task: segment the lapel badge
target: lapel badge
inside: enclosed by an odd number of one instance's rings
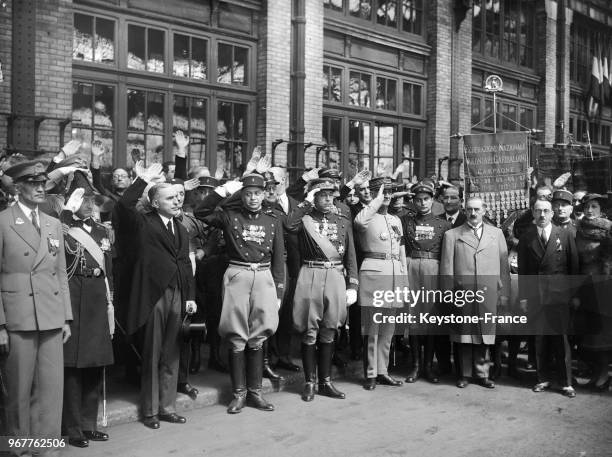
[[[15,221],[15,222],[17,225],[21,225],[24,224],[24,220],[20,217],[17,217]]]
[[[561,250],[562,252],[562,247],[561,242],[559,238],[557,238],[556,241],[556,251],[560,252]]]

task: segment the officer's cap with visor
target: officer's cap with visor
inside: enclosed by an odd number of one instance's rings
[[[411,188],[411,192],[416,195],[416,194],[421,193],[427,193],[431,195],[433,197],[435,193],[435,189],[433,184],[431,184],[431,181],[427,180],[426,182],[425,180],[414,184]]]
[[[46,182],[48,178],[45,165],[39,161],[25,161],[8,168],[4,173],[11,178],[15,183],[20,182],[30,182],[28,183]]]
[[[329,178],[320,178],[318,179],[314,179],[309,182],[305,192],[307,193],[311,191],[317,189],[328,191],[332,191],[337,190],[333,179]]]
[[[390,193],[394,192],[394,183],[390,177],[379,177],[370,179],[369,184],[371,194],[372,193],[378,193],[380,188],[384,185],[385,191]]]
[[[265,188],[265,180],[263,176],[255,173],[251,173],[243,176],[242,181],[243,185],[243,189],[249,187],[255,187],[263,189]]]
[[[552,197],[552,202],[557,201],[562,201],[570,204],[571,206],[573,203],[573,194],[569,191],[564,189],[554,190]]]

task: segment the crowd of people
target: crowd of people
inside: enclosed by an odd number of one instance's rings
[[[607,196],[566,187],[569,175],[551,185],[534,185],[529,209],[511,214],[500,229],[486,218],[486,204],[478,197],[463,198],[463,188],[434,178],[407,184],[393,176],[374,176],[363,170],[345,182],[337,169],[313,168],[291,183],[286,167],[272,165],[270,157],[256,148],[240,179],[226,179],[202,166],[187,170],[188,137],[177,131],[175,161],[114,169],[108,185],[99,169],[104,146],[70,141],[49,163],[12,156],[1,160],[4,211],[0,212],[0,369],[3,392],[3,435],[30,437],[68,437],[71,445],[86,448],[90,440],[107,441],[109,435],[96,428],[105,367],[124,364],[128,378],[138,378],[143,425],[158,430],[161,422],[186,423],[175,409],[177,391],[196,399],[198,392],[188,377],[201,369],[203,343],[209,343],[208,368],[230,374],[232,397],[227,412],[234,415],[248,405],[269,412],[275,408],[262,394],[262,377],[280,382],[279,370],[304,371],[303,401],[312,401],[318,396],[345,399],[331,380],[332,364],[344,365],[341,346],[350,349],[350,358],[363,361],[363,388],[370,391],[381,385],[396,387],[420,379],[439,384],[441,376],[454,376],[459,389],[472,382],[491,389],[501,374],[501,340],[508,340],[508,376],[518,376],[518,354],[525,339],[537,377],[534,393],[558,386],[563,395],[574,398],[577,374],[592,377],[587,387],[605,392],[610,384],[609,366],[612,349],[612,317],[608,299],[612,274],[612,223],[606,216]],[[421,299],[409,304],[397,293],[380,305],[372,300],[377,291],[416,290],[480,291],[482,300],[465,306]],[[531,334],[502,334],[485,315],[524,314],[532,320]],[[405,311],[413,315],[477,316],[476,322],[467,319],[441,330],[416,319],[400,325],[393,319]],[[405,382],[389,374],[392,345],[409,355]],[[292,357],[293,338],[300,339],[301,367]]]

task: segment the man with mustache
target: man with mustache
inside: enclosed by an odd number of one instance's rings
[[[536,368],[538,382],[533,388],[533,392],[541,392],[551,386],[552,377],[549,369],[551,356],[554,354],[563,395],[572,398],[577,396],[572,386],[571,360],[571,347],[567,336],[570,316],[570,303],[572,295],[571,278],[563,278],[567,275],[577,275],[579,271],[578,253],[572,232],[552,223],[553,209],[549,200],[536,200],[532,209],[535,224],[519,239],[518,252],[519,294],[521,310],[529,313],[528,317],[535,330]]]
[[[351,221],[348,213],[339,210],[334,204],[335,182],[331,179],[312,179],[309,183],[306,199],[291,212],[287,220],[287,231],[298,234],[299,247],[303,263],[298,277],[294,299],[293,319],[296,330],[302,333],[302,359],[305,376],[305,382],[302,398],[306,402],[314,400],[315,391],[317,356],[318,351],[318,394],[339,399],[345,398],[345,394],[337,390],[331,381],[331,368],[336,328],[346,320],[347,306],[356,303],[358,280]]]
[[[488,351],[495,341],[495,322],[484,322],[485,313],[497,314],[498,301],[501,306],[507,306],[508,298],[510,294],[510,280],[507,247],[505,238],[501,230],[491,225],[482,222],[485,211],[483,200],[478,197],[470,197],[466,203],[467,222],[461,226],[447,231],[444,236],[440,264],[440,288],[444,291],[481,293],[482,299],[466,301],[458,305],[452,306],[452,312],[456,315],[483,318],[478,324],[469,323],[459,324],[454,329],[456,333],[451,335],[451,342],[458,343],[456,356],[458,364],[458,371],[457,387],[464,388],[468,385],[468,380],[471,376],[483,387],[494,388],[495,384],[489,377],[489,360]]]
[[[70,323],[73,319],[67,278],[63,231],[60,221],[45,214],[39,210],[39,205],[45,202],[45,185],[47,178],[43,162],[31,161],[15,165],[6,170],[6,175],[12,178],[18,198],[17,203],[0,213],[0,258],[2,267],[0,273],[0,355],[3,360],[0,370],[6,388],[5,399],[6,434],[11,436],[60,438],[63,384],[63,345],[70,336]]]
[[[359,305],[364,308],[364,325],[365,344],[363,358],[365,378],[364,389],[373,390],[377,384],[392,386],[399,386],[403,383],[388,375],[389,353],[395,324],[376,322],[375,316],[382,311],[385,316],[395,316],[395,309],[403,307],[403,301],[397,299],[392,302],[385,302],[381,306],[373,301],[377,290],[389,291],[402,290],[409,286],[406,277],[406,258],[403,246],[404,240],[400,218],[387,213],[393,192],[393,183],[389,177],[380,177],[370,180],[370,186],[377,195],[367,206],[358,213],[354,221],[355,233],[363,249],[363,262],[360,269]]]

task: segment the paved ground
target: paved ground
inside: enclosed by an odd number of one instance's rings
[[[492,391],[473,384],[462,390],[456,388],[450,379],[439,385],[432,385],[423,381],[397,388],[380,386],[373,392],[363,391],[356,376],[336,383],[347,395],[347,400],[335,400],[317,396],[312,403],[303,403],[299,397],[300,385],[290,386],[287,391],[267,394],[267,398],[275,404],[276,412],[268,413],[247,408],[239,415],[227,415],[223,404],[185,412],[188,422],[185,426],[163,423],[159,431],[147,430],[140,422],[118,425],[107,429],[112,439],[106,443],[92,443],[88,449],[80,450],[71,447],[63,454],[69,457],[129,456],[212,456],[216,457],[323,456],[395,456],[456,457],[475,456],[550,457],[555,456],[612,457],[612,394],[595,394],[579,390],[577,398],[567,399],[556,392],[532,393],[529,388],[531,382],[528,378],[521,385],[506,378]]]

